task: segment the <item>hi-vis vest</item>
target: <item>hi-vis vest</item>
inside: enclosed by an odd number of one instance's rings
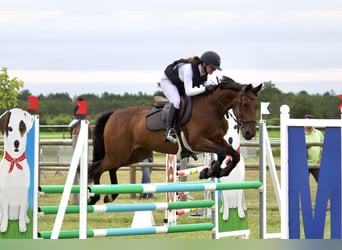
[[[199,71],[199,66],[202,62],[199,58],[195,58],[192,62],[188,62],[190,61],[186,59],[180,59],[167,66],[164,72],[165,72],[166,75],[170,80],[177,88],[180,94],[181,95],[185,95],[184,82],[179,78],[178,73],[178,64],[181,63],[191,63],[191,65],[193,73],[193,77],[192,79],[193,83],[193,87],[199,86],[204,83],[207,79],[207,74],[201,76],[200,72]]]

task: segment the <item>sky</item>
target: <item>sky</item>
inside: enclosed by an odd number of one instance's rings
[[[57,1],[37,0],[0,0],[0,67],[6,67],[10,77],[17,77],[24,82],[24,89],[28,89],[33,95],[56,93],[67,93],[73,96],[88,93],[100,95],[105,92],[117,94],[132,93],[140,93],[152,94],[160,89],[157,85],[166,66],[175,60],[201,54],[208,50],[214,50],[221,55],[223,72],[216,72],[214,76],[226,75],[241,83],[250,83],[257,84],[270,81],[283,92],[298,92],[304,90],[311,94],[331,92],[342,95],[342,0],[289,0],[285,1],[273,0],[177,0],[170,1],[152,0],[129,0],[123,1],[101,0],[96,1],[82,0],[61,0]]]

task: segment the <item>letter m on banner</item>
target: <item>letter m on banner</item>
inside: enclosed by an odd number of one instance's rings
[[[319,179],[317,188],[316,201],[313,209],[312,205],[309,178],[308,163],[306,153],[306,145],[304,131],[304,127],[289,127],[289,219],[289,238],[296,239],[300,238],[300,209],[301,207],[304,236],[308,239],[323,239],[325,230],[326,220],[330,219],[330,231],[332,239],[341,239],[341,140],[337,140],[341,137],[341,128],[326,128],[321,161]],[[329,197],[331,203],[330,218],[326,218],[328,201]]]

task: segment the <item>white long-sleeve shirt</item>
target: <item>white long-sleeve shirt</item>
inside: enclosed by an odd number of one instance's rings
[[[202,84],[198,87],[193,87],[193,80],[192,82],[193,74],[192,67],[190,63],[180,63],[176,66],[178,67],[178,76],[184,83],[185,94],[188,96],[193,96],[201,94],[205,92],[205,86],[210,84],[211,83],[207,81]],[[177,88],[166,75],[165,73],[164,73],[161,79],[160,85],[162,90],[167,98],[174,104],[175,108],[179,109],[180,103],[180,98],[179,93]],[[202,65],[198,65],[201,76],[206,74]]]

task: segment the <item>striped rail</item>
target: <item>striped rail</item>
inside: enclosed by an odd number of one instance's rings
[[[199,173],[204,169],[209,167],[207,166],[200,166],[198,167],[192,168],[176,171],[177,178],[178,177],[188,176],[190,175]]]
[[[205,231],[211,231],[214,227],[214,223],[199,223],[197,224],[189,224],[169,226],[141,227],[143,228],[121,228],[99,229],[91,229],[87,230],[87,238],[94,237],[124,236],[139,235],[149,234],[178,233],[184,232]],[[59,236],[60,239],[73,238],[79,238],[79,230],[61,230]],[[51,231],[42,231],[37,234],[39,238],[47,239],[51,239]]]
[[[133,193],[152,193],[169,192],[173,192],[208,191],[222,190],[245,189],[253,189],[260,188],[263,184],[259,181],[232,182],[218,183],[210,181],[206,182],[192,182],[160,184],[135,184],[103,185],[99,185],[89,186],[90,193],[98,194]]]
[[[224,190],[243,189],[253,189],[260,188],[263,184],[259,181],[232,182],[222,183],[217,183],[210,181],[202,181],[198,182],[167,183],[153,184],[127,184],[105,185],[92,185],[88,186],[90,193],[99,194],[118,194],[141,193],[151,193],[174,192],[206,191]],[[62,193],[64,189],[64,185],[44,185],[39,187],[39,191],[43,193]],[[77,185],[72,187],[72,192],[79,192],[79,186]]]
[[[200,200],[196,201],[179,202],[159,203],[153,203],[119,204],[95,205],[87,205],[87,213],[106,212],[120,212],[143,211],[147,211],[166,210],[185,209],[189,208],[210,207],[214,206],[215,202],[212,200]],[[59,206],[40,206],[38,209],[39,213],[48,214],[56,214],[58,210]],[[76,205],[71,206],[67,206],[66,211],[67,214],[79,213],[80,207]]]

